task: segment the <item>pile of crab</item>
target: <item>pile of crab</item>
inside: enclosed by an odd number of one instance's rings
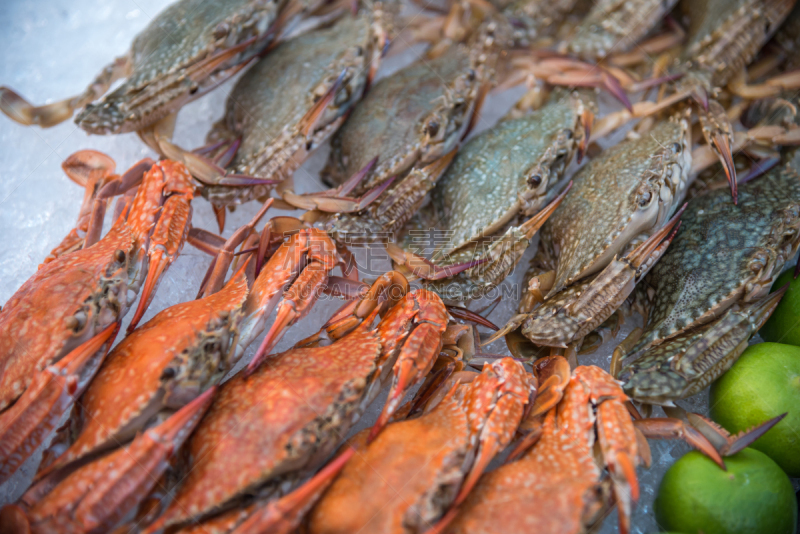
[[[85,192],[77,223],[0,310],[0,485],[18,477],[23,465],[36,473],[15,501],[0,507],[0,532],[587,532],[616,508],[620,533],[627,534],[638,495],[637,468],[650,466],[649,439],[682,439],[724,468],[724,457],[749,445],[780,420],[780,416],[733,437],[702,415],[681,407],[731,366],[778,304],[786,289],[769,288],[800,247],[800,142],[795,54],[800,13],[793,0],[452,0],[422,9],[395,0],[179,0],[160,13],[81,95],[39,107],[0,87],[0,111],[21,124],[49,127],[71,118],[95,135],[135,132],[154,153],[118,175],[113,158],[90,149],[74,153],[61,165]],[[205,144],[193,151],[172,139],[178,110],[243,70]],[[187,243],[206,254],[207,270],[194,300],[172,304],[143,322],[161,279]],[[475,309],[529,258],[517,311],[501,328],[486,318],[492,306]],[[192,224],[192,203],[200,195],[212,205],[221,235],[228,212],[243,204],[253,217],[226,237]],[[296,193],[291,176],[319,146],[331,143],[323,178],[330,190]],[[281,352],[274,349],[322,298],[342,301],[320,329]],[[380,77],[381,58],[423,41],[425,55],[395,73]],[[485,99],[509,100],[506,89],[523,86],[496,124],[474,134]],[[353,249],[384,249],[393,270],[375,273],[359,264]],[[611,342],[614,354],[602,366],[582,365],[580,359]],[[373,425],[358,424],[376,398],[379,415]],[[626,320],[641,325],[618,335]]]

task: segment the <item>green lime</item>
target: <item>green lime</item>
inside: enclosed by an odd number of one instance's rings
[[[689,452],[672,465],[662,480],[655,503],[656,518],[661,529],[678,531],[689,534],[795,534],[797,522],[797,504],[792,485],[785,473],[767,456],[756,450],[747,448],[736,454],[724,459],[728,470],[724,471],[712,461],[697,451]]]
[[[710,393],[711,417],[733,434],[752,427],[766,420],[784,413],[789,414],[767,433],[751,445],[769,456],[792,477],[800,477],[800,347],[773,343],[762,343],[748,347],[738,361],[712,385]]]
[[[774,342],[800,346],[800,277],[793,279],[793,267],[780,275],[773,284],[772,291],[776,290],[790,282],[788,292],[784,295],[770,318],[761,329],[759,333],[764,340]]]

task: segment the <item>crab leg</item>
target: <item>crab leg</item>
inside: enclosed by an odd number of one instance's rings
[[[34,530],[73,531],[81,532],[107,530],[118,522],[143,499],[147,496],[169,465],[168,461],[178,450],[191,433],[211,403],[216,388],[212,387],[162,423],[140,435],[129,445],[80,468],[65,478],[45,497],[34,502],[26,514]]]
[[[603,382],[596,381],[592,386],[592,401],[597,407],[597,430],[600,447],[613,484],[618,506],[619,526],[620,534],[628,534],[630,527],[630,517],[633,504],[639,499],[639,490],[636,469],[639,455],[636,436],[625,403],[627,399],[613,378],[602,372]],[[594,375],[601,376],[599,372]]]
[[[32,454],[56,426],[64,413],[71,407],[75,399],[99,365],[97,355],[104,356],[118,329],[118,323],[113,323],[101,332],[75,349],[56,363],[37,373],[29,387],[11,408],[0,415],[0,484],[4,483]]]
[[[128,56],[122,56],[104,68],[98,77],[92,82],[82,94],[43,106],[34,106],[10,88],[6,87],[0,87],[0,111],[13,120],[25,126],[38,125],[44,128],[49,128],[69,119],[76,110],[96,100],[106,92],[113,82],[129,75],[131,64]]]
[[[299,195],[289,190],[282,191],[282,199],[294,207],[307,210],[317,210],[322,212],[339,213],[347,213],[361,211],[371,204],[385,192],[392,184],[395,178],[390,178],[372,188],[358,198],[343,197],[338,195],[346,194],[356,187],[368,174],[377,161],[375,157],[363,169],[356,173],[340,186],[328,191]]]
[[[680,420],[673,418],[647,418],[639,420],[634,423],[638,429],[643,433],[645,437],[657,439],[681,439],[710,458],[722,468],[725,468],[723,461],[718,451],[709,441],[705,436],[696,429]]]
[[[69,252],[89,246],[98,240],[101,228],[99,224],[92,225],[95,209],[99,210],[97,216],[102,222],[107,202],[96,202],[96,197],[102,188],[113,176],[116,164],[112,159],[103,153],[92,150],[83,150],[70,155],[62,164],[62,169],[72,181],[83,187],[85,191],[76,226],[48,256],[42,263],[48,263]],[[94,227],[90,233],[90,226]]]

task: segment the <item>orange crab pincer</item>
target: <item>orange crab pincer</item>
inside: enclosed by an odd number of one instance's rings
[[[63,415],[72,405],[75,398],[91,377],[96,367],[90,364],[94,356],[105,347],[109,347],[117,330],[117,324],[113,323],[102,332],[81,345],[56,363],[35,374],[30,386],[11,407],[0,415],[0,485],[9,479],[54,429]]]
[[[314,303],[319,289],[338,260],[333,244],[323,232],[305,228],[280,245],[283,236],[276,237],[276,251],[253,282],[250,256],[225,285],[215,293],[216,285],[206,285],[203,298],[174,305],[162,311],[128,336],[111,352],[84,394],[70,424],[72,431],[52,447],[47,459],[59,455],[53,462],[46,462],[36,477],[41,479],[85,457],[116,447],[165,418],[220,381],[236,364],[247,347],[264,329],[278,298],[283,294],[284,299],[279,309],[277,330],[273,329],[273,339],[287,326],[279,320],[288,313],[289,322],[302,316]],[[248,234],[271,205],[267,202],[250,223],[232,241]],[[228,255],[221,255],[213,261],[226,272]]]
[[[178,304],[163,311],[129,335],[114,348],[83,395],[72,426],[80,430],[74,440],[64,452],[37,474],[39,479],[50,473],[86,456],[118,446],[186,404],[217,383],[231,367],[242,306],[248,291],[247,280],[241,271],[220,291],[205,298]]]

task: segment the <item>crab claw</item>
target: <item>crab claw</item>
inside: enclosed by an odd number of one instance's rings
[[[150,241],[148,271],[138,306],[127,330],[128,334],[135,329],[153,298],[158,284],[163,274],[179,254],[185,241],[189,231],[192,210],[191,205],[180,196],[170,196],[163,205],[160,217]]]
[[[437,358],[442,345],[442,338],[447,326],[447,311],[439,296],[427,289],[420,289],[405,296],[407,305],[398,304],[383,319],[381,324],[391,325],[395,322],[392,313],[404,314],[411,310],[414,315],[414,326],[400,348],[393,348],[389,339],[382,350],[388,355],[396,351],[397,357],[393,369],[393,379],[387,399],[382,411],[371,430],[366,443],[371,443],[387,423],[399,406],[404,396],[414,385],[425,377],[431,369]],[[397,332],[389,332],[394,336]]]
[[[495,331],[499,329],[495,324],[482,316],[466,308],[459,306],[451,305],[447,307],[448,311],[453,318],[478,324],[485,326]]]
[[[440,345],[440,335],[431,324],[421,324],[410,336],[403,348],[394,369],[394,379],[384,408],[369,433],[366,443],[371,443],[386,425],[393,414],[397,409],[406,393],[422,378],[427,374],[427,369],[423,366],[428,363],[427,367],[430,367],[438,354]],[[417,354],[412,354],[413,350],[417,348]]]
[[[397,245],[393,243],[387,243],[386,248],[389,255],[395,263],[406,267],[416,276],[423,279],[433,281],[452,277],[462,272],[487,262],[489,258],[484,258],[442,267],[435,264],[429,260],[418,255],[405,251]]]
[[[272,501],[264,508],[255,512],[232,533],[235,534],[259,534],[263,532],[268,532],[274,534],[287,534],[295,530],[306,513],[315,503],[344,467],[356,451],[353,447],[349,447],[346,451],[342,453],[303,485],[276,501]]]
[[[323,212],[336,213],[349,213],[361,211],[376,200],[387,189],[392,185],[396,177],[392,177],[374,187],[358,198],[338,197],[329,196],[325,194],[313,195],[298,195],[290,191],[283,192],[283,199],[290,204],[299,208],[309,210],[315,209]]]
[[[226,170],[214,161],[203,155],[188,151],[174,144],[163,136],[157,136],[158,149],[168,158],[182,162],[187,168],[195,179],[203,185],[212,186],[249,187],[260,185],[270,186],[280,184],[281,180],[270,179],[234,174],[227,174]]]
[[[729,456],[737,453],[749,446],[781,421],[788,413],[782,414],[732,436],[726,430],[709,419],[697,413],[687,412],[685,416],[691,426],[702,434],[715,448],[723,456]]]
[[[705,435],[689,424],[678,418],[648,418],[634,421],[634,425],[648,438],[665,439],[681,439],[714,461],[720,468],[725,469],[725,466],[720,454],[717,449],[709,440]]]
[[[689,203],[684,203],[681,207],[665,225],[632,251],[627,258],[631,266],[636,269],[640,278],[644,273],[638,272],[647,264],[649,260],[657,259],[661,257],[669,244],[671,243],[680,227],[680,218]]]
[[[329,272],[337,265],[335,246],[328,236],[323,231],[315,229],[306,229],[304,234],[299,234],[297,250],[301,250],[307,257],[307,264],[299,274],[285,293],[277,312],[276,318],[245,371],[249,375],[260,365],[282,337],[288,327],[308,314],[319,296],[327,284]],[[259,278],[268,270],[266,266]],[[299,265],[301,261],[296,261],[295,266]],[[267,272],[267,276],[273,273]]]
[[[311,137],[318,122],[327,108],[333,101],[344,82],[348,70],[344,68],[335,81],[322,97],[318,100],[300,121],[298,127],[303,134],[307,139]]]
[[[50,434],[66,411],[71,407],[75,398],[86,384],[99,366],[99,361],[96,357],[104,346],[109,348],[120,324],[114,322],[97,335],[80,345],[56,363],[36,374],[31,384],[17,401],[0,416],[0,484],[4,483],[38,447]]]
[[[474,406],[479,410],[492,410],[487,414],[485,422],[478,436],[480,445],[475,459],[453,503],[454,508],[462,504],[494,457],[510,443],[521,421],[525,407],[531,395],[531,384],[523,366],[510,357],[506,357],[484,368],[483,372],[473,383],[473,389],[479,389],[486,381],[491,383],[491,389],[485,403],[478,401]],[[483,393],[478,391],[476,397]]]
[[[191,433],[211,403],[216,387],[212,387],[175,413],[161,424],[137,436],[130,444],[77,469],[55,485],[49,493],[33,502],[27,514],[34,531],[57,532],[64,530],[59,526],[67,514],[81,532],[104,532],[109,530],[123,518],[149,494],[169,465],[169,461]]]
[[[690,92],[691,97],[707,112],[709,109],[709,96],[707,90],[701,86],[694,84]]]

